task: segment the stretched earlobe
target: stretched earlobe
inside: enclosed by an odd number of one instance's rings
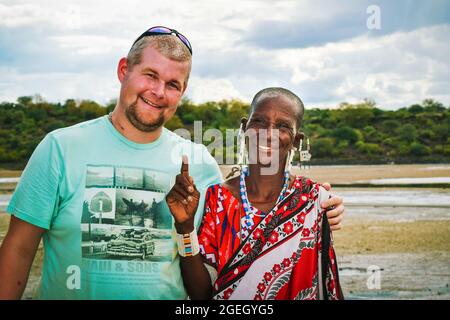
[[[239,130],[238,137],[238,164],[240,167],[242,173],[242,171],[244,166],[248,165],[249,161],[248,156],[246,145],[245,130],[247,122],[247,118],[242,118]]]
[[[296,149],[300,150],[300,142],[305,139],[305,134],[303,132],[299,131],[296,135],[294,139],[294,142],[293,147],[298,148]]]
[[[246,131],[247,123],[248,123],[248,119],[244,117],[242,118],[241,119],[241,127],[243,131]]]

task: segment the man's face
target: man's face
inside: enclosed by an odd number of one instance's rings
[[[141,63],[132,67],[128,66],[126,59],[124,57],[119,63],[118,74],[121,85],[120,99],[119,104],[125,109],[125,113],[128,119],[138,130],[146,132],[151,132],[156,130],[163,126],[175,113],[180,100],[186,89],[186,82],[189,72],[189,62],[180,62],[167,58],[161,54],[154,48],[148,47],[142,51]]]

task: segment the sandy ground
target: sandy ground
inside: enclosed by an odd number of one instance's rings
[[[431,250],[436,251],[448,252],[450,255],[450,221],[418,221],[410,222],[375,220],[369,220],[358,218],[346,218],[344,228],[340,231],[334,232],[334,238],[336,250],[340,255],[365,254],[403,253],[425,253]]]
[[[337,256],[340,272],[340,279],[344,294],[347,299],[450,299],[450,221],[431,221],[397,222],[378,220],[347,218],[343,229],[334,233],[334,246]],[[40,277],[43,250],[41,244],[34,262],[27,287],[23,299],[31,299]],[[379,268],[380,282],[379,287],[369,289],[367,282],[372,274],[367,270],[372,266]],[[7,214],[0,214],[0,242],[5,235],[9,218]]]
[[[350,183],[355,181],[364,180],[384,179],[393,178],[407,178],[412,177],[416,178],[435,177],[450,177],[450,165],[374,165],[372,166],[334,166],[316,167],[312,166],[309,170],[297,170],[296,174],[303,174],[312,178],[317,181],[323,182],[327,181],[331,183]]]
[[[419,221],[398,221],[374,219],[346,218],[343,230],[334,233],[334,245],[338,259],[342,288],[347,298],[352,299],[450,299],[450,220],[434,221],[425,220]],[[371,275],[371,266],[379,267],[380,285],[376,288],[372,288],[366,284]]]
[[[343,255],[338,256],[340,279],[345,298],[353,300],[359,299],[396,300],[400,299],[431,300],[450,300],[450,272],[449,268],[450,262],[450,255],[448,251],[429,251],[431,252],[411,253],[404,252],[398,253]],[[374,280],[374,275],[379,281]]]

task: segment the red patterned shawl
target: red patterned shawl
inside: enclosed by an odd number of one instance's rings
[[[243,242],[240,238],[240,219],[245,213],[241,204],[226,188],[220,185],[211,186],[207,191],[204,216],[199,232],[200,249],[206,263],[214,267],[218,273],[218,278],[214,284],[214,299],[343,299],[338,277],[338,269],[325,212],[320,208],[320,203],[329,197],[328,192],[313,181],[305,178],[298,177],[282,202],[278,204],[276,210],[263,218],[256,217],[255,224],[250,234]]]

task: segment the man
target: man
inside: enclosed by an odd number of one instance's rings
[[[206,187],[223,181],[217,164],[204,146],[190,142],[164,128],[164,124],[173,116],[186,89],[191,68],[192,49],[188,40],[175,30],[163,27],[154,27],[145,32],[136,40],[127,56],[119,61],[117,72],[121,87],[118,101],[113,114],[49,133],[39,145],[30,159],[7,209],[12,216],[9,229],[0,249],[0,298],[17,299],[22,296],[40,239],[44,241],[44,264],[41,282],[37,298],[46,299],[185,299],[186,295],[181,275],[172,218],[164,198],[174,184],[184,154],[189,157],[190,172],[201,195],[198,208],[196,226],[200,223]],[[152,224],[144,218],[129,212],[122,199],[132,199],[136,203],[152,204],[150,198],[159,203],[153,223],[156,228],[144,227]],[[325,205],[338,207],[330,213],[335,217],[338,227],[343,211],[342,200],[336,196]]]

